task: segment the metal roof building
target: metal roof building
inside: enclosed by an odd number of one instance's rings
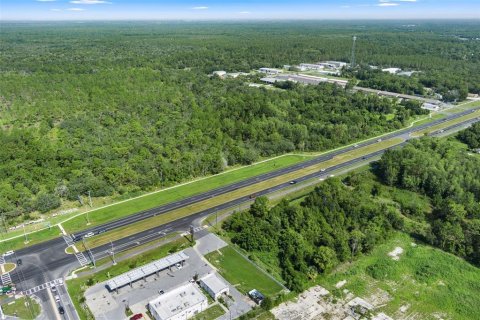
[[[117,289],[143,278],[144,278],[153,274],[171,267],[179,263],[182,263],[189,258],[183,251],[181,251],[150,263],[138,268],[132,270],[111,279],[106,284],[110,291],[117,290]]]
[[[207,292],[212,298],[216,300],[223,294],[229,294],[229,286],[216,275],[214,274],[210,274],[200,279],[200,286],[207,291]]]

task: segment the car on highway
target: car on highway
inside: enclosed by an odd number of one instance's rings
[[[55,285],[51,285],[51,290],[52,292],[56,292],[57,290]]]
[[[380,138],[375,141],[380,142],[383,140]]]
[[[293,180],[288,183],[292,185],[297,183],[297,181]]]
[[[354,147],[356,148],[360,145],[357,144],[355,144]]]
[[[60,296],[58,295],[55,296],[55,301],[58,302],[62,301],[60,300]]]
[[[59,312],[62,316],[65,312],[65,311],[63,307],[64,306],[59,306],[58,309]]]
[[[88,238],[94,236],[94,233],[92,232],[87,232],[89,233],[85,234],[83,238]]]
[[[4,257],[9,256],[14,254],[14,252],[15,251],[11,250],[6,252],[3,254]]]

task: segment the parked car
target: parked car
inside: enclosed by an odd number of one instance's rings
[[[138,320],[143,318],[143,314],[136,314],[132,316],[131,315],[130,320]]]

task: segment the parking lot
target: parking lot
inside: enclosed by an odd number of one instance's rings
[[[160,294],[168,291],[184,284],[192,280],[196,274],[200,277],[215,271],[203,258],[199,253],[198,248],[200,248],[204,251],[209,251],[216,247],[223,246],[222,240],[213,241],[210,235],[207,235],[206,241],[198,240],[196,248],[189,248],[183,251],[190,257],[186,261],[183,267],[172,266],[171,271],[167,269],[160,272],[158,275],[154,274],[150,276],[119,289],[118,292],[109,292],[105,286],[105,282],[97,284],[87,290],[85,294],[86,301],[90,309],[94,311],[94,315],[96,319],[125,319],[125,308],[130,308],[133,313],[143,313],[147,312],[146,305]],[[229,306],[232,311],[232,319],[250,310],[253,303],[245,296],[240,293],[231,285],[229,285],[231,298],[229,302]],[[213,243],[213,247],[206,244]]]

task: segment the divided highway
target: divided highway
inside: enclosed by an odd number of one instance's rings
[[[351,146],[335,151],[329,153],[285,168],[259,175],[245,180],[212,190],[161,206],[133,214],[123,218],[78,232],[72,235],[73,241],[79,241],[87,234],[91,236],[129,225],[145,219],[193,204],[214,197],[245,187],[256,184],[261,181],[284,175],[331,159],[346,152],[378,142],[374,139],[361,143],[355,146]],[[404,129],[397,132],[385,135],[381,139],[387,139],[399,137],[403,137],[407,140],[410,133],[428,128],[449,120],[453,120],[478,110],[474,109],[449,116],[449,117],[415,127]]]
[[[80,265],[74,255],[65,253],[65,249],[67,245],[62,237],[19,250],[7,259],[14,262],[18,259],[23,259],[23,265],[17,267],[11,274],[12,279],[19,290],[26,290],[47,282],[63,277]],[[279,170],[261,175],[162,206],[145,211],[99,226],[86,230],[75,235],[80,237],[90,232],[97,233],[103,230],[107,231],[139,221],[185,206],[193,204],[200,201],[209,199],[246,186],[252,185],[261,181],[286,174],[297,170],[329,160],[336,156],[363,146],[371,145],[377,142],[374,138],[373,140],[326,154],[304,162]],[[189,226],[196,220],[221,210],[233,208],[251,200],[248,195],[227,202],[212,208],[195,213],[190,216],[113,241],[109,244],[92,249],[91,254],[97,259],[107,257],[113,245],[117,253],[165,236],[169,233],[188,230]],[[406,141],[391,147],[377,151],[325,169],[296,179],[296,183],[319,178],[326,178],[334,171],[347,168],[357,163],[371,160],[381,155],[385,150],[403,145],[411,138],[410,133],[432,127],[446,121],[458,118],[480,109],[478,108],[449,116],[450,117],[412,128],[405,129],[384,136],[382,139],[401,137]],[[256,196],[266,195],[289,187],[291,183],[288,182],[271,186],[256,193]],[[451,130],[480,121],[480,116],[448,127],[445,131]],[[85,252],[86,258],[90,256]]]

